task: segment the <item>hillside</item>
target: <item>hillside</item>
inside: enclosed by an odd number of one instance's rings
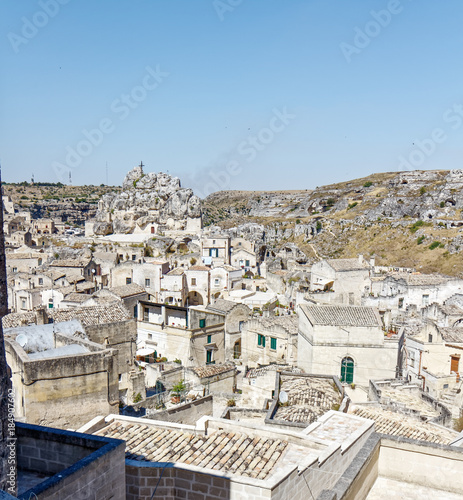
[[[463,171],[413,171],[377,174],[347,182],[320,187],[312,190],[261,192],[230,191],[213,193],[203,201],[203,211],[205,224],[217,225],[224,229],[238,227],[237,233],[253,233],[257,242],[264,233],[266,242],[276,253],[283,244],[294,243],[312,261],[317,257],[352,257],[358,254],[375,255],[379,264],[413,267],[423,272],[440,272],[451,275],[460,275],[463,271],[461,256],[463,223],[461,211],[463,207]]]
[[[354,257],[359,253],[376,256],[378,264],[413,267],[422,272],[439,272],[450,275],[461,275],[463,271],[462,255],[463,245],[463,170],[448,171],[420,171],[381,173],[341,183],[304,190],[282,191],[225,191],[213,193],[201,202],[204,226],[217,226],[233,235],[243,236],[254,241],[261,257],[266,251],[276,258],[290,255],[300,262],[312,262],[321,257]],[[71,224],[82,225],[87,219],[95,217],[98,201],[106,194],[113,196],[121,191],[121,187],[92,186],[34,185],[22,184],[3,184],[3,192],[10,195],[19,210],[29,209],[34,218],[55,215]]]

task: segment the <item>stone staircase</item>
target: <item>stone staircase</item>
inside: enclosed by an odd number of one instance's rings
[[[452,418],[460,418],[460,412],[459,401],[457,401],[457,397],[461,391],[461,390],[457,388],[453,388],[441,395],[440,401],[448,407],[452,414]]]

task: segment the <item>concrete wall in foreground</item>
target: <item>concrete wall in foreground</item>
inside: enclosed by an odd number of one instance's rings
[[[125,443],[122,441],[25,424],[17,424],[18,448],[18,469],[52,476],[19,496],[20,499],[57,500],[125,500]]]
[[[460,448],[409,440],[391,439],[382,437],[379,458],[379,475],[385,477],[399,481],[412,482],[424,487],[434,488],[458,494],[463,495],[462,479],[463,475],[463,450]]]

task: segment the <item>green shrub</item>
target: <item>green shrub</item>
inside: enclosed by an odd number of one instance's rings
[[[424,242],[425,236],[424,235],[420,236],[417,240],[417,244],[419,245],[422,244],[423,240]]]
[[[136,393],[138,394],[133,393],[133,402],[136,403],[140,402],[142,399],[141,393]]]
[[[426,193],[426,189],[423,185],[420,189],[420,195],[424,195]]]
[[[356,202],[353,203],[348,205],[347,210],[349,210],[357,206],[359,204]]]
[[[432,250],[440,246],[440,242],[436,241],[434,241],[429,247],[430,250]]]
[[[370,187],[374,184],[370,181],[368,181],[364,183],[363,187],[366,188]]]
[[[441,202],[440,203],[440,208],[444,208],[445,206],[445,202],[443,201]]]
[[[424,221],[420,220],[419,220],[415,222],[410,228],[411,233],[415,233],[418,229],[424,225]]]

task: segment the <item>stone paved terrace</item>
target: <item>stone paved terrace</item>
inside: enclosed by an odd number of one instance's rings
[[[441,490],[434,489],[416,484],[417,483],[407,483],[403,481],[399,481],[388,478],[378,477],[373,487],[366,498],[366,500],[388,500],[392,499],[411,500],[462,500],[462,495]]]
[[[328,411],[332,409],[338,409],[343,397],[335,387],[332,378],[312,377],[302,377],[281,374],[281,391],[288,393],[288,401],[287,406],[279,406],[273,418],[276,420],[309,424]]]
[[[331,411],[320,418],[309,427],[302,432],[310,436],[310,438],[330,445],[335,443],[339,444],[344,442],[352,436],[365,431],[366,428],[373,426],[373,422],[364,420],[363,418],[346,418],[346,414],[338,412]]]
[[[242,433],[231,433],[216,431],[206,436],[198,435],[180,430],[160,428],[155,426],[129,422],[115,421],[96,433],[101,436],[126,440],[126,458],[139,461],[162,462],[177,462],[258,479],[265,479],[281,457],[288,446],[288,442],[278,439],[254,438]]]
[[[440,444],[450,444],[458,438],[458,432],[430,423],[424,422],[416,418],[403,414],[382,409],[378,407],[366,406],[357,406],[349,408],[349,412],[355,415],[375,421],[375,430],[379,433],[405,437],[411,439],[415,439]]]
[[[381,402],[384,402],[384,398],[389,398],[392,402],[401,404],[408,408],[419,412],[421,416],[425,417],[428,419],[432,419],[439,416],[440,412],[433,407],[430,403],[421,398],[418,387],[407,385],[399,384],[395,387],[390,385],[386,387],[380,386],[381,392]]]

